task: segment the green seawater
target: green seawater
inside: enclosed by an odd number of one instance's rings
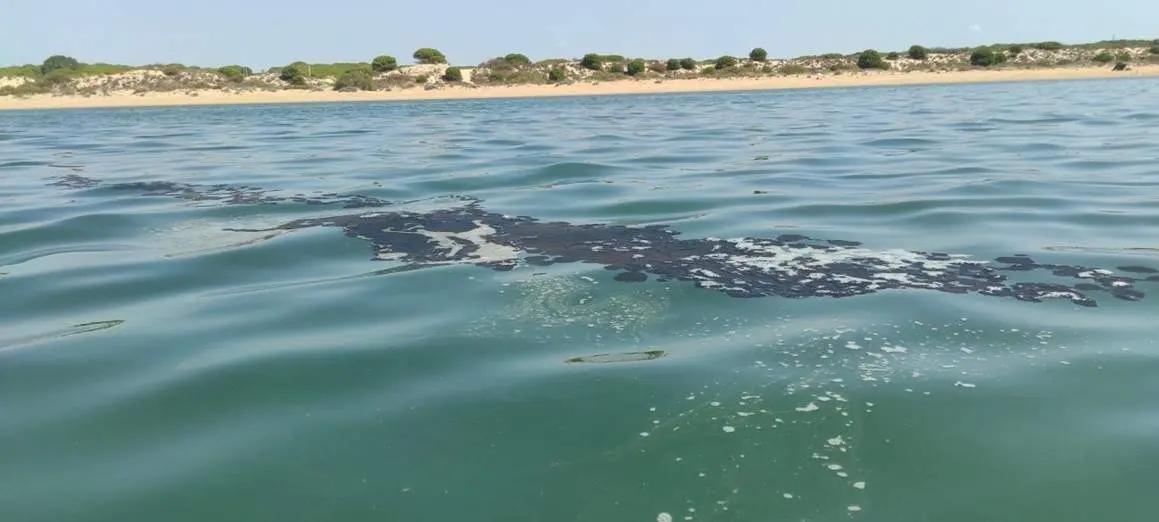
[[[867,248],[955,252],[985,260],[1021,252],[1040,261],[1100,267],[1159,266],[1159,81],[1127,80],[525,100],[0,112],[0,522],[239,521],[767,521],[978,522],[1151,521],[1159,519],[1159,282],[1137,284],[1148,297],[1133,303],[1096,293],[1100,307],[909,290],[845,298],[735,298],[680,282],[621,283],[599,265],[565,264],[500,272],[467,264],[388,272],[367,243],[329,227],[281,233],[242,232],[327,213],[303,204],[233,205],[48,185],[70,173],[115,182],[162,180],[198,184],[239,184],[292,193],[360,193],[395,201],[431,201],[456,194],[476,197],[491,211],[575,223],[668,224],[689,238],[798,234],[859,241]]]

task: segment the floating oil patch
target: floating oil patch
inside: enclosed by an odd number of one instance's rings
[[[288,231],[318,227],[340,227],[347,236],[371,242],[375,259],[395,261],[415,268],[463,263],[505,272],[527,264],[544,266],[578,262],[596,264],[620,273],[619,281],[639,283],[653,275],[660,280],[680,280],[733,297],[842,298],[900,289],[935,291],[954,294],[976,294],[1034,302],[1066,300],[1083,307],[1096,307],[1098,301],[1065,281],[1098,285],[1102,292],[1120,300],[1137,301],[1145,297],[1134,283],[1152,281],[1118,274],[1111,270],[1036,261],[1020,253],[982,262],[967,255],[938,252],[870,249],[856,241],[814,238],[790,233],[773,238],[677,239],[678,232],[662,225],[638,226],[544,222],[528,216],[513,216],[486,211],[475,199],[460,207],[419,212],[382,210],[392,203],[368,196],[343,194],[279,197],[255,187],[225,185],[199,186],[167,182],[143,182],[107,185],[114,190],[136,191],[148,195],[231,204],[274,204],[339,205],[345,208],[375,208],[354,213],[296,220],[256,232]],[[88,188],[95,180],[71,174],[55,184]],[[1050,281],[1013,281],[1011,275],[1049,273]]]
[[[655,360],[663,357],[668,354],[662,350],[653,350],[651,351],[622,353],[618,354],[601,354],[571,358],[565,361],[570,364],[598,364],[621,363],[635,362]]]
[[[125,320],[107,320],[78,324],[56,330],[8,340],[0,339],[0,352],[2,352],[76,335],[110,329],[122,325]]]

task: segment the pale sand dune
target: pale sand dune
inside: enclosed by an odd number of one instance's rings
[[[389,91],[344,93],[331,91],[284,90],[280,91],[232,93],[212,90],[199,91],[194,94],[186,92],[155,92],[136,95],[129,92],[109,95],[79,96],[36,95],[23,98],[0,97],[0,110],[205,105],[424,100],[502,98],[740,91],[869,86],[886,86],[1085,79],[1159,77],[1159,65],[1144,65],[1122,72],[1114,72],[1109,68],[1060,68],[1013,70],[978,70],[947,72],[865,72],[837,75],[712,79],[668,79],[661,82],[627,80],[594,84],[490,86],[483,87],[457,86],[427,90],[419,87]]]

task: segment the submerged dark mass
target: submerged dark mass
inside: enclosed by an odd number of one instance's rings
[[[578,262],[602,265],[605,269],[619,272],[616,281],[641,283],[649,278],[684,281],[734,297],[848,297],[888,290],[927,290],[960,294],[972,293],[1035,302],[1061,298],[1090,308],[1098,304],[1088,293],[1105,293],[1122,300],[1136,301],[1145,297],[1135,283],[1156,280],[1155,269],[1138,266],[1120,267],[1119,272],[1142,275],[1141,279],[1099,268],[1040,262],[1021,254],[1000,257],[992,261],[976,261],[966,255],[937,252],[868,249],[857,241],[820,239],[790,233],[770,238],[680,239],[677,231],[661,225],[639,227],[542,221],[531,217],[506,215],[485,210],[477,200],[462,197],[460,206],[420,212],[387,210],[397,203],[360,195],[335,194],[278,196],[256,187],[225,185],[200,186],[168,182],[103,184],[98,180],[72,175],[61,178],[54,185],[75,188],[133,191],[145,195],[234,204],[300,204],[362,210],[287,222],[272,230],[293,230],[316,227],[341,228],[347,236],[367,241],[374,247],[375,259],[396,261],[407,269],[462,263],[504,271],[523,265],[541,266]],[[1049,274],[1055,281],[1017,281],[1024,273]]]

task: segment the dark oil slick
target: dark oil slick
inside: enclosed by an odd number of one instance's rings
[[[1145,294],[1134,286],[1141,281],[1156,281],[1155,268],[1137,266],[1121,267],[1119,271],[1146,277],[1123,276],[1107,269],[1040,262],[1021,254],[999,257],[992,262],[971,260],[967,255],[938,252],[866,249],[858,242],[785,234],[770,238],[680,239],[677,231],[661,225],[639,227],[542,221],[528,216],[511,216],[484,210],[478,200],[464,196],[462,206],[421,212],[378,210],[395,203],[363,195],[276,196],[258,187],[227,185],[200,186],[162,181],[107,184],[75,174],[59,178],[53,185],[77,189],[103,187],[147,195],[232,204],[299,204],[361,210],[287,222],[271,230],[289,231],[315,227],[338,227],[348,236],[372,243],[376,259],[398,261],[404,269],[464,263],[506,272],[522,265],[542,266],[576,262],[596,264],[620,273],[614,279],[624,282],[643,282],[651,275],[663,280],[684,281],[734,297],[848,297],[888,290],[929,290],[960,294],[974,293],[1033,302],[1062,298],[1084,307],[1098,306],[1090,293],[1101,292],[1125,301],[1141,301]],[[1057,281],[1011,281],[1021,272],[1048,273]]]

